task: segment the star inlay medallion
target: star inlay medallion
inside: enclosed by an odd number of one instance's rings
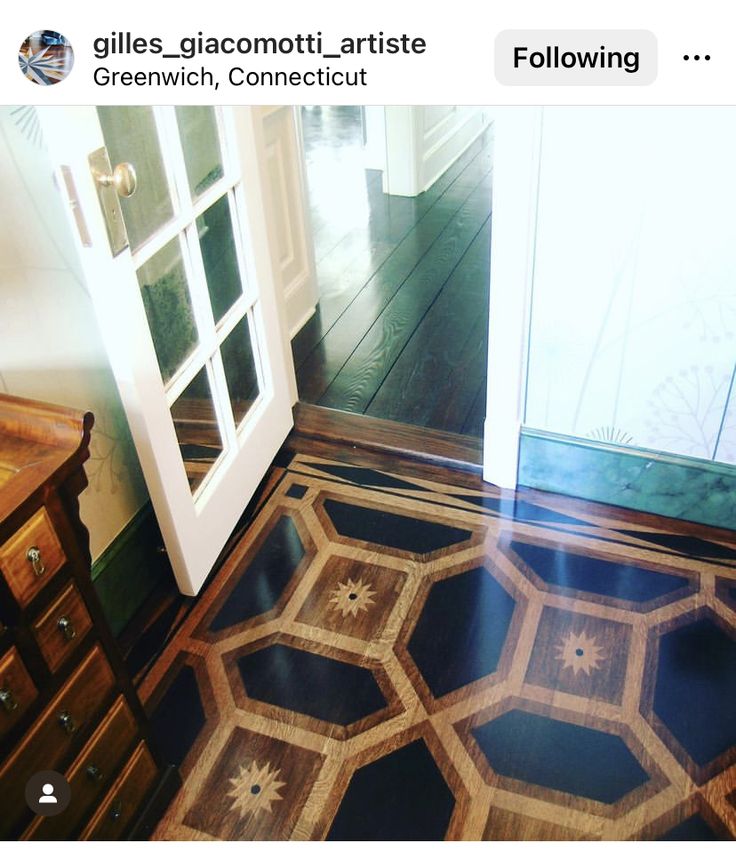
[[[280,773],[279,769],[272,770],[269,761],[260,767],[254,760],[248,767],[240,766],[239,776],[228,780],[234,788],[226,795],[235,799],[230,808],[231,810],[239,809],[242,816],[263,811],[271,812],[271,803],[283,799],[277,790],[286,784],[277,780]]]
[[[376,602],[373,598],[376,592],[371,589],[371,585],[360,580],[354,581],[348,578],[346,582],[338,582],[337,588],[333,590],[333,595],[329,602],[345,617],[349,614],[355,618],[360,611],[365,611]]]
[[[605,657],[602,652],[602,648],[596,644],[595,636],[589,637],[584,630],[580,634],[570,633],[557,648],[558,653],[556,658],[563,662],[563,670],[571,667],[575,676],[581,671],[587,675],[593,670],[598,668]]]

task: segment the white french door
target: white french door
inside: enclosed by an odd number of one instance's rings
[[[166,546],[181,592],[196,594],[292,424],[283,324],[278,311],[263,199],[264,151],[256,112],[249,108],[113,106],[40,109],[41,117],[69,204],[69,218],[78,243],[79,255]]]

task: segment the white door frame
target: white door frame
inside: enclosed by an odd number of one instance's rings
[[[314,244],[308,200],[305,159],[300,111],[299,106],[251,106],[259,137],[259,146],[262,154],[259,166],[264,193],[263,200],[267,216],[273,267],[286,311],[287,340],[293,338],[314,313],[319,299],[314,254]]]
[[[487,387],[487,404],[483,443],[483,479],[500,487],[512,489],[517,486],[520,432],[525,413],[538,195],[540,170],[543,111],[541,107],[503,107],[495,115],[493,182],[491,271]]]
[[[543,109],[539,107],[494,107],[493,220],[490,278],[487,401],[483,440],[483,479],[502,488],[514,489],[517,484],[520,432],[525,413],[538,193],[540,168]],[[293,372],[293,360],[288,351],[286,361]],[[285,311],[285,304],[280,300],[281,312]]]

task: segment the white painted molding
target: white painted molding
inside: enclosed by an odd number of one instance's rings
[[[385,111],[386,168],[384,174],[383,189],[386,194],[410,197],[417,196],[422,190],[421,181],[421,149],[422,133],[420,107],[402,106],[386,106]]]
[[[503,488],[515,488],[517,484],[520,428],[524,417],[528,347],[533,279],[534,251],[542,127],[542,109],[538,107],[508,107],[498,110],[495,119],[493,210],[486,420],[484,426],[483,479]]]
[[[488,113],[481,108],[459,107],[451,107],[453,109],[432,126],[428,124],[426,108],[422,108],[423,131],[419,181],[422,191],[426,191],[470,146],[484,131],[489,126]]]
[[[294,325],[291,330],[290,334],[292,339],[299,333],[316,312],[316,308],[311,305],[301,317],[296,320]]]
[[[385,110],[386,166],[383,188],[387,194],[414,197],[427,190],[467,149],[490,124],[490,111],[481,107],[444,106],[387,106]]]

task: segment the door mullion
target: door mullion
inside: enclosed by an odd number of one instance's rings
[[[215,345],[214,326],[198,239],[196,235],[196,223],[187,174],[183,148],[174,106],[159,106],[154,108],[154,114],[159,135],[166,148],[177,207],[179,214],[177,218],[182,237],[183,252],[186,256],[187,277],[195,321],[198,331],[200,356],[196,359],[202,364],[210,357]]]
[[[244,189],[241,182],[231,190],[229,201],[233,225],[237,230],[236,237],[237,255],[243,288],[249,305],[253,305],[257,300],[259,295],[255,273],[254,259],[252,253],[251,237],[247,223],[247,216],[245,212],[245,204]]]
[[[261,305],[257,302],[248,312],[248,321],[259,386],[260,393],[266,398],[270,398],[274,390],[273,378],[266,360],[263,355],[266,330],[261,310]]]
[[[216,349],[210,362],[214,381],[213,393],[219,418],[222,425],[227,447],[233,449],[237,448],[237,442],[236,427],[225,373],[220,350]]]
[[[242,176],[237,146],[234,142],[236,138],[236,132],[232,107],[216,107],[215,111],[221,147],[221,154],[223,161],[224,178],[231,186],[241,181]]]
[[[200,344],[204,351],[204,357],[209,359],[217,346],[214,317],[211,305],[197,227],[196,219],[189,223],[184,233],[188,255],[192,270],[191,293],[195,318],[200,334]]]
[[[230,180],[226,176],[215,183],[193,201],[193,215],[198,216],[214,205],[217,200],[231,190],[236,185],[236,181]]]
[[[203,361],[210,357],[215,347],[214,324],[203,263],[199,246],[195,210],[190,191],[183,147],[176,116],[175,106],[155,107],[157,123],[168,145],[167,153],[170,158],[181,212],[180,222],[185,241],[191,272],[189,283],[194,315],[203,352]]]
[[[134,267],[137,271],[172,240],[182,232],[186,226],[187,222],[183,215],[179,213],[175,217],[160,228],[139,247],[132,256]]]
[[[178,210],[185,221],[191,218],[192,212],[192,202],[190,193],[183,149],[179,133],[175,110],[174,106],[157,106],[153,107],[156,124],[159,134],[167,154],[168,167],[170,170],[173,193]]]

